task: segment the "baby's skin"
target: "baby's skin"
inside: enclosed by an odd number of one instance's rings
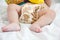
[[[43,6],[43,9],[39,11],[38,10],[39,18],[40,19],[36,20],[33,24],[32,23],[30,29],[29,27],[30,30],[38,33],[42,31],[41,28],[44,26],[49,24],[54,20],[55,16],[55,12],[53,10],[49,9],[49,7],[45,4],[41,5]],[[8,12],[7,10],[8,14],[7,12],[8,16],[8,19],[10,23],[10,24],[4,27],[2,27],[2,31],[5,32],[16,31],[20,31],[21,27],[19,23],[20,23],[19,20],[19,15],[21,15],[20,9],[21,11],[22,7],[23,6],[19,6],[15,4],[10,4],[8,7]],[[26,4],[28,4],[27,2]]]

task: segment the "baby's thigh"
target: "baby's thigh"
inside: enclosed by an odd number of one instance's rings
[[[38,12],[40,16],[44,15],[47,10],[49,10],[49,8],[45,3],[41,5],[41,8],[39,12]]]
[[[17,10],[19,12],[21,8],[21,6],[14,4],[9,4],[8,7],[8,9]]]
[[[50,8],[46,5],[48,4],[46,4],[45,3],[41,5],[42,10],[46,10]]]

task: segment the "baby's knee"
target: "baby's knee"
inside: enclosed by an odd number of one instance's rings
[[[54,11],[50,9],[46,12],[46,15],[51,17],[53,20],[56,16],[56,15],[55,11]]]
[[[47,11],[53,16],[57,15],[56,14],[55,11],[50,9],[50,10]]]

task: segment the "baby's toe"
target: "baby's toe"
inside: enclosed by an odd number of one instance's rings
[[[3,27],[2,26],[2,31],[5,32],[7,32],[7,28]]]
[[[36,32],[38,33],[42,31],[41,30],[40,28],[36,28],[35,31]]]
[[[36,32],[37,33],[41,32],[41,28],[39,27],[31,27],[30,30]]]

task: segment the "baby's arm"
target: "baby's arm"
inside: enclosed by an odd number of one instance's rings
[[[51,3],[51,0],[44,0],[46,4],[50,7]]]

